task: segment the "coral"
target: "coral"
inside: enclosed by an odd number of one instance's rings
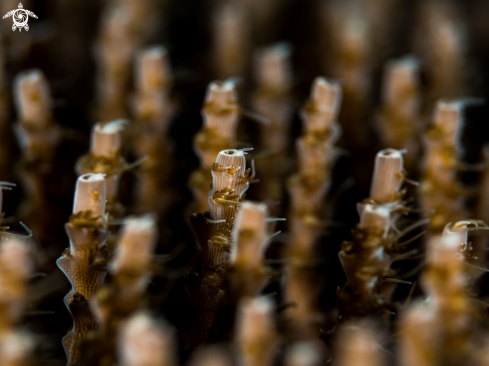
[[[105,242],[110,232],[106,228],[105,204],[106,198],[106,190],[105,181],[102,174],[86,174],[78,178],[74,201],[73,214],[65,227],[70,240],[70,246],[57,261],[58,266],[66,276],[72,285],[72,289],[65,297],[64,301],[73,318],[73,327],[63,339],[63,343],[68,360],[68,365],[87,365],[90,361],[90,355],[85,348],[88,333],[97,329],[98,323],[89,303],[100,288],[106,274],[106,267],[109,255]]]

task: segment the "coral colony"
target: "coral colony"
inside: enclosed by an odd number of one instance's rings
[[[165,0],[16,1],[1,1],[2,20],[0,44],[0,366],[462,366],[489,366],[489,232],[489,68],[489,6],[487,1],[314,0],[306,1],[215,0],[186,2]],[[38,17],[21,32],[12,32],[24,8]]]

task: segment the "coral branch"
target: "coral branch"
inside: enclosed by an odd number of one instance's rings
[[[106,186],[104,176],[103,174],[86,174],[81,177],[77,183],[77,187],[75,191],[73,210],[74,213],[89,211],[91,212],[93,216],[102,218],[105,213],[106,195]]]
[[[52,120],[52,111],[51,113],[52,103],[50,90],[44,75],[38,70],[33,70],[21,74],[16,78],[15,85],[15,98],[17,110],[19,111],[19,120],[29,125],[39,127],[46,127]]]
[[[107,212],[114,217],[121,217],[122,208],[117,201],[118,186],[119,180],[123,170],[126,165],[125,161],[121,155],[121,131],[125,125],[125,120],[118,120],[106,124],[98,123],[92,128],[91,148],[89,154],[82,157],[77,162],[76,169],[79,175],[91,173],[101,173],[105,175],[106,192],[107,202]]]
[[[0,361],[2,365],[9,366],[27,366],[31,364],[31,359],[34,348],[34,341],[31,335],[25,331],[20,329],[20,325],[27,303],[28,291],[27,287],[28,281],[33,269],[31,255],[32,255],[27,242],[17,239],[12,239],[0,245]]]
[[[286,366],[318,366],[324,363],[322,353],[320,349],[316,343],[310,342],[300,342],[293,345],[288,352],[286,356],[285,363]]]
[[[18,139],[19,144],[23,151],[23,155],[24,164],[35,163],[52,164],[53,155],[60,140],[60,131],[56,125],[54,125],[52,118],[52,101],[49,86],[42,72],[38,70],[32,70],[19,74],[14,81],[14,89],[15,103],[19,117],[18,123],[13,127]]]
[[[384,207],[377,207],[370,205],[365,205],[361,218],[360,223],[353,232],[353,242],[343,242],[339,257],[347,277],[347,283],[338,293],[339,305],[342,317],[348,317],[372,314],[389,307],[380,295],[380,285],[379,278],[386,274],[390,259],[389,255],[385,252],[386,243],[389,239],[387,235],[390,225],[390,211]]]
[[[19,118],[13,128],[22,152],[22,156],[20,164],[20,174],[26,197],[26,204],[20,214],[22,220],[33,224],[32,228],[36,233],[36,242],[42,248],[56,236],[52,232],[52,213],[48,211],[54,205],[49,197],[51,193],[50,187],[55,161],[55,155],[61,139],[61,130],[54,122],[52,118],[52,100],[48,83],[43,73],[38,70],[32,70],[19,74],[14,80],[14,99]]]
[[[338,114],[342,93],[338,82],[329,81],[321,77],[317,77],[314,81],[311,91],[311,97],[300,113],[304,123],[304,134],[297,142],[299,172],[288,179],[287,184],[291,196],[290,223],[291,242],[286,254],[293,259],[289,269],[289,275],[286,293],[287,300],[296,303],[297,307],[290,310],[294,312],[295,335],[302,339],[313,338],[317,337],[317,322],[322,318],[317,308],[317,291],[311,288],[316,264],[314,256],[314,245],[324,226],[321,220],[325,220],[322,205],[330,184],[332,166],[336,156],[334,144],[339,137],[340,129],[335,120]]]
[[[263,262],[265,249],[268,243],[267,238],[267,225],[266,220],[268,213],[266,205],[262,204],[248,202],[244,201],[241,205],[236,218],[232,234],[233,238],[232,242],[230,263],[232,267],[229,275],[233,293],[238,294],[238,298],[249,296],[256,296],[263,285],[267,275]]]
[[[205,212],[209,209],[208,200],[208,191],[212,181],[209,172],[216,156],[221,151],[225,149],[234,148],[235,145],[237,124],[239,119],[239,108],[237,104],[237,92],[235,83],[232,79],[222,82],[212,82],[208,87],[203,110],[204,123],[203,127],[194,138],[194,147],[201,161],[201,168],[190,175],[190,184],[197,200],[196,212]]]
[[[417,54],[421,55],[423,62],[426,67],[426,73],[428,84],[427,102],[430,109],[439,98],[460,98],[468,93],[467,77],[468,35],[467,25],[462,20],[462,12],[458,4],[434,0],[424,2],[420,7],[419,21],[414,44]]]
[[[90,354],[85,350],[86,334],[98,328],[98,323],[89,305],[89,301],[94,297],[101,285],[106,273],[105,266],[109,255],[105,242],[109,234],[105,226],[105,217],[104,204],[106,197],[104,177],[100,174],[87,174],[78,178],[75,196],[73,214],[65,227],[70,240],[70,246],[57,261],[57,265],[64,273],[72,285],[72,289],[65,298],[64,301],[73,318],[73,327],[63,339],[63,343],[68,360],[68,366],[87,365],[90,361]]]
[[[196,327],[189,341],[192,346],[197,346],[203,343],[206,339],[214,321],[224,295],[223,282],[225,275],[228,270],[232,239],[231,235],[236,215],[243,199],[244,193],[249,188],[250,170],[246,168],[246,163],[244,152],[239,150],[224,150],[219,153],[212,167],[213,182],[211,191],[208,195],[209,212],[205,214],[194,214],[191,218],[192,226],[202,250],[201,257],[201,269],[194,293],[191,298],[191,302],[198,310]]]
[[[239,308],[237,318],[237,326],[234,340],[239,354],[239,362],[240,366],[264,366],[272,364],[273,358],[276,351],[276,342],[277,336],[274,328],[273,317],[273,305],[270,300],[264,297],[257,298],[245,298],[238,304]]]
[[[461,241],[466,240],[459,235],[444,235],[444,237],[435,234],[428,242],[427,255],[427,267],[422,276],[422,284],[427,294],[428,298],[425,302],[412,306],[405,315],[401,324],[402,344],[401,353],[403,365],[419,364],[428,366],[441,364],[454,365],[466,362],[472,353],[470,342],[473,330],[473,309],[466,296],[465,286],[466,278],[463,268],[462,256],[460,252]]]
[[[172,366],[176,365],[175,346],[173,336],[173,330],[165,323],[153,319],[147,314],[143,312],[139,312],[134,315],[121,327],[119,335],[118,349],[119,357],[121,361],[121,366],[162,366],[160,365]]]
[[[379,135],[383,142],[383,146],[389,146],[399,150],[407,149],[405,157],[409,172],[418,172],[417,162],[420,152],[420,144],[418,140],[418,136],[421,126],[419,122],[420,116],[420,106],[421,102],[419,73],[420,73],[418,60],[411,56],[407,56],[400,59],[389,61],[385,67],[384,72],[383,95],[383,104],[377,119],[378,123]]]
[[[383,356],[380,351],[380,337],[377,330],[371,324],[365,323],[350,323],[342,326],[339,332],[338,339],[336,346],[335,360],[335,365],[342,366],[356,365],[363,366],[380,366],[385,364]]]
[[[152,215],[148,215],[138,218],[128,218],[119,241],[119,245],[115,254],[114,260],[110,263],[110,272],[112,273],[115,284],[120,286],[121,293],[119,295],[126,300],[142,297],[141,296],[148,284],[151,261],[151,257],[156,243],[157,231],[155,219]]]
[[[299,161],[299,173],[289,178],[287,182],[291,198],[291,232],[293,244],[291,250],[310,252],[319,232],[317,225],[310,224],[318,220],[321,204],[329,187],[332,165],[336,157],[334,145],[340,134],[339,126],[335,121],[341,100],[341,90],[338,83],[330,82],[323,78],[319,77],[314,80],[311,92],[311,98],[307,103],[301,113],[304,123],[304,130],[303,137],[299,138],[297,145]]]
[[[204,348],[200,351],[194,357],[190,363],[191,366],[229,366],[233,365],[233,361],[226,348],[222,346],[214,346],[208,346]]]
[[[425,143],[427,151],[425,161],[424,178],[421,184],[421,200],[423,208],[433,212],[430,226],[433,232],[441,232],[446,223],[456,221],[466,216],[465,210],[463,206],[464,195],[457,178],[457,165],[460,159],[461,149],[459,132],[463,119],[464,100],[451,102],[439,101],[435,109],[432,128],[427,132]]]
[[[138,178],[136,204],[139,212],[154,212],[159,214],[160,218],[165,215],[170,205],[175,199],[175,190],[172,184],[174,178],[171,172],[174,171],[171,145],[167,133],[172,118],[175,112],[176,106],[170,98],[170,93],[172,80],[171,69],[167,51],[163,46],[155,46],[144,50],[138,54],[135,69],[136,96],[134,102],[134,113],[136,117],[132,139],[132,146],[138,158],[148,157],[139,171]]]
[[[246,56],[249,46],[249,26],[246,20],[246,14],[242,6],[237,2],[232,2],[228,3],[223,3],[218,7],[213,15],[212,23],[213,37],[213,58],[212,62],[215,66],[214,72],[220,78],[226,78],[236,76],[243,76],[248,60]]]
[[[102,25],[95,48],[98,67],[97,83],[98,105],[97,119],[102,120],[111,120],[128,116],[126,102],[129,92],[129,80],[133,55],[148,36],[148,32],[155,24],[156,11],[159,0],[142,0],[138,1],[114,1],[109,3],[102,15]]]
[[[283,198],[282,182],[288,170],[286,162],[287,151],[289,142],[289,133],[293,107],[291,91],[292,78],[291,65],[291,50],[288,44],[280,43],[257,52],[255,56],[255,71],[257,82],[257,86],[252,97],[252,105],[259,115],[265,117],[269,122],[259,124],[260,149],[269,154],[261,158],[258,170],[260,177],[259,194],[260,200],[269,203],[281,202]]]
[[[392,149],[387,149],[379,152],[376,157],[374,170],[370,194],[371,199],[380,204],[390,203],[399,200],[400,193],[399,192],[404,179],[403,162],[403,157],[399,151]]]
[[[367,17],[367,9],[362,9],[362,6],[350,6],[346,2],[328,2],[325,8],[326,20],[327,25],[324,34],[330,34],[331,36],[325,49],[329,48],[328,52],[324,61],[330,71],[330,75],[336,79],[341,80],[344,97],[341,121],[344,128],[344,137],[350,142],[352,147],[357,147],[366,144],[368,131],[364,122],[367,110],[372,81],[370,77],[374,55],[370,46],[372,42],[372,24],[369,24]]]
[[[142,306],[142,297],[149,282],[151,266],[152,254],[156,243],[157,233],[155,218],[149,215],[138,218],[128,218],[121,235],[113,259],[109,264],[109,271],[111,275],[111,281],[99,290],[93,305],[100,326],[97,334],[93,336],[92,349],[98,360],[116,362],[116,341],[118,329],[121,324]]]
[[[0,318],[0,329],[2,332],[12,330],[11,328],[17,325],[22,318],[23,312],[26,306],[28,277],[32,274],[33,266],[30,250],[27,243],[13,239],[3,244],[0,248],[0,296],[2,305],[1,307],[2,315]]]

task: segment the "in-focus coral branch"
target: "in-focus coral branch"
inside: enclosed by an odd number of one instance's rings
[[[403,229],[397,227],[396,222],[401,213],[406,213],[408,209],[403,201],[404,192],[401,188],[407,174],[404,170],[402,153],[391,148],[379,151],[376,156],[371,188],[370,197],[357,206],[360,216],[360,223],[352,232],[353,240],[343,242],[339,256],[341,262],[347,278],[347,283],[338,293],[339,308],[341,316],[346,318],[353,317],[371,315],[381,311],[387,311],[394,308],[394,304],[390,303],[391,294],[397,281],[388,277],[396,273],[390,268],[391,264],[398,256],[405,256],[402,252],[406,250],[404,245],[398,246],[397,240],[403,237],[397,234]],[[384,280],[390,281],[383,285]]]
[[[207,339],[208,333],[213,324],[224,294],[223,284],[224,276],[228,270],[232,239],[231,235],[236,215],[250,182],[253,178],[250,174],[250,169],[246,169],[246,162],[244,152],[239,150],[224,150],[219,153],[215,162],[212,166],[212,174],[213,180],[212,189],[208,196],[210,211],[205,214],[194,214],[191,218],[191,223],[201,248],[199,279],[196,284],[196,288],[191,297],[191,302],[198,310],[196,324],[189,339],[190,345],[194,347],[200,345]]]
[[[109,254],[105,242],[109,234],[106,228],[105,215],[106,189],[103,174],[85,174],[78,178],[75,193],[73,213],[65,227],[70,240],[70,246],[57,261],[58,266],[68,278],[72,286],[71,290],[65,298],[64,301],[73,318],[74,323],[72,328],[63,339],[63,343],[68,360],[68,366],[79,366],[88,365],[90,361],[90,355],[85,348],[86,337],[88,332],[95,330],[98,326],[97,320],[89,305],[89,301],[94,297],[99,289],[106,274],[106,267]]]
[[[90,152],[78,160],[76,167],[78,175],[92,173],[96,174],[100,173],[105,175],[107,204],[106,211],[113,217],[118,218],[122,216],[122,206],[118,203],[117,198],[119,180],[126,165],[125,159],[121,156],[121,131],[126,123],[123,119],[107,123],[98,123],[93,127],[92,131]]]
[[[376,157],[370,193],[370,197],[376,204],[383,204],[392,203],[400,200],[401,196],[400,188],[404,180],[405,173],[403,166],[403,157],[400,151],[392,149],[386,149],[379,152]]]

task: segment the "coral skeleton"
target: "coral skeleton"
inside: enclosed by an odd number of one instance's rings
[[[401,185],[403,184],[406,173],[404,170],[403,162],[403,157],[400,151],[393,149],[386,149],[380,151],[376,156],[369,199],[371,199],[376,205],[386,205],[394,208],[395,204],[400,202],[403,194],[401,190]]]
[[[401,215],[409,211],[403,200],[404,192],[402,185],[406,178],[406,173],[403,166],[403,158],[400,151],[393,149],[386,149],[378,152],[376,156],[370,193],[370,197],[357,206],[360,216],[360,223],[352,232],[353,240],[343,242],[339,257],[347,278],[347,283],[338,293],[341,315],[345,317],[353,317],[374,314],[380,311],[386,312],[395,307],[390,302],[390,297],[394,287],[394,283],[404,283],[389,277],[397,273],[389,267],[396,257],[403,257],[405,251],[404,244],[397,242],[406,233],[396,222]],[[414,227],[421,225],[423,221],[414,223]]]
[[[123,208],[117,200],[119,181],[122,173],[127,167],[125,160],[121,154],[121,143],[122,139],[121,132],[126,124],[126,120],[117,120],[107,123],[99,123],[95,124],[92,130],[90,152],[79,159],[76,166],[76,170],[79,175],[87,174],[91,173],[96,174],[104,174],[106,187],[106,195],[107,199],[106,208],[107,213],[112,217],[118,218],[122,216]]]
[[[65,227],[70,241],[70,247],[66,249],[57,261],[58,266],[70,281],[72,288],[64,300],[65,304],[73,317],[73,326],[69,332],[63,339],[63,344],[68,360],[68,366],[87,365],[91,362],[89,353],[86,349],[87,335],[98,328],[98,321],[89,303],[97,293],[101,286],[106,274],[106,266],[110,255],[106,243],[109,233],[107,229],[105,208],[106,196],[106,186],[103,174],[85,174],[78,178],[75,192],[73,213]]]
[[[232,241],[232,232],[236,217],[243,200],[245,193],[254,177],[250,169],[246,169],[245,151],[233,149],[220,151],[212,167],[212,175],[213,179],[212,188],[208,196],[209,212],[202,214],[193,214],[191,218],[191,224],[201,248],[199,276],[195,290],[191,297],[191,302],[198,310],[195,330],[191,335],[189,341],[194,347],[203,343],[206,339],[216,317],[216,313],[220,307],[224,296],[223,282],[230,265],[230,256]]]

